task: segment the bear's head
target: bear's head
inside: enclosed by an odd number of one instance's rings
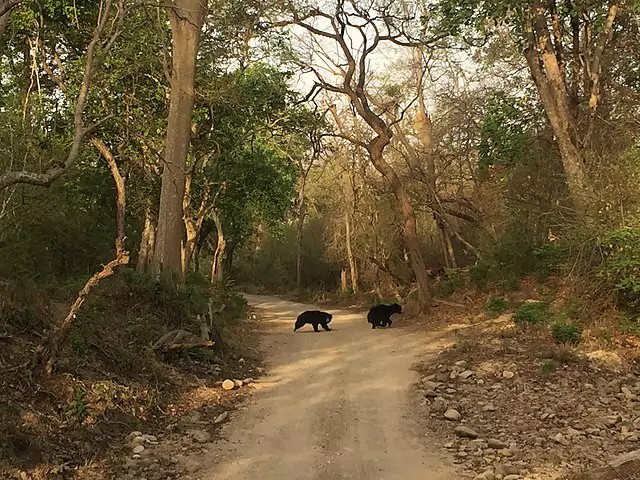
[[[391,305],[391,310],[392,314],[401,314],[402,312],[402,307],[397,303],[395,303]]]

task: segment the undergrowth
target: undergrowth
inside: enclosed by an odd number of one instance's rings
[[[549,305],[543,302],[525,302],[514,312],[513,321],[517,324],[539,324],[543,323],[547,320],[549,313]]]
[[[507,300],[502,297],[493,297],[485,306],[485,311],[489,317],[497,317],[510,308],[510,304]]]
[[[152,345],[169,330],[183,329],[198,335],[200,326],[195,318],[208,312],[210,301],[217,314],[216,324],[234,352],[235,347],[227,335],[226,327],[245,317],[246,302],[228,283],[211,284],[198,275],[191,275],[184,286],[174,289],[128,268],[102,282],[92,290],[79,312],[59,355],[56,372],[48,379],[35,379],[39,382],[46,381],[46,386],[34,382],[20,365],[29,359],[32,351],[51,326],[51,319],[61,320],[84,279],[75,279],[62,286],[29,286],[21,291],[0,287],[0,334],[8,335],[9,343],[3,342],[2,367],[14,367],[0,370],[0,383],[9,391],[15,391],[15,397],[0,396],[0,429],[3,433],[0,443],[0,477],[8,464],[25,468],[35,461],[40,462],[45,457],[51,459],[74,448],[75,442],[110,443],[114,437],[137,427],[141,423],[163,417],[162,410],[180,393],[192,388],[195,377],[189,373],[200,363],[205,371],[222,362],[222,368],[233,368],[220,352],[194,351],[184,355],[164,358],[153,350]],[[50,412],[51,396],[57,400],[58,411]],[[25,425],[20,418],[26,414],[37,420]],[[34,460],[25,451],[37,453],[38,460]]]

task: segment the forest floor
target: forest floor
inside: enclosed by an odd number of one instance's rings
[[[545,480],[558,479],[605,464],[618,455],[640,448],[640,377],[638,367],[640,345],[634,337],[618,337],[607,342],[586,341],[578,348],[557,347],[545,327],[516,328],[509,313],[490,319],[483,312],[483,301],[462,297],[434,308],[428,316],[408,313],[395,317],[392,328],[370,330],[361,305],[333,308],[326,302],[320,307],[334,315],[331,332],[314,333],[309,325],[293,334],[293,322],[298,313],[314,306],[266,296],[246,295],[258,316],[233,328],[246,356],[218,363],[191,361],[186,365],[167,365],[183,384],[170,392],[142,422],[110,418],[87,426],[85,436],[72,427],[58,429],[59,441],[43,441],[55,415],[52,398],[55,387],[40,384],[37,390],[4,383],[0,403],[18,410],[21,430],[27,429],[32,437],[22,440],[17,430],[10,441],[21,468],[2,468],[17,463],[0,459],[0,478],[51,479],[197,480],[276,479],[408,479]],[[636,463],[633,471],[598,478],[640,479]],[[58,466],[45,471],[32,466],[41,464],[44,456]],[[221,387],[224,379],[239,380],[231,391]]]
[[[221,293],[213,297],[227,305],[226,316],[221,316],[227,352],[202,349],[180,354],[162,354],[150,347],[168,330],[179,328],[197,332],[198,326],[185,312],[198,294],[192,289],[187,296],[179,297],[139,278],[121,275],[106,280],[89,296],[61,352],[56,371],[50,376],[32,374],[27,364],[51,321],[58,322],[66,313],[66,304],[32,301],[15,302],[0,289],[0,479],[41,480],[106,480],[131,478],[153,480],[187,478],[193,466],[189,459],[206,451],[228,415],[254,389],[253,380],[263,374],[254,323],[237,304],[239,297]],[[225,379],[238,381],[231,390],[226,390],[221,386]]]

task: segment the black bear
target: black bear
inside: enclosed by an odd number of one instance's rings
[[[392,323],[391,316],[393,314],[399,314],[402,312],[402,308],[399,304],[395,303],[391,305],[380,304],[376,305],[369,310],[367,317],[367,321],[372,324],[372,329],[379,327],[390,327]]]
[[[331,330],[328,326],[332,319],[332,315],[326,312],[315,310],[307,311],[300,314],[297,318],[295,323],[294,332],[298,329],[302,327],[307,324],[312,324],[315,332],[319,332],[318,326],[321,326],[326,332]]]

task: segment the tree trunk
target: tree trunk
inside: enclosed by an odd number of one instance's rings
[[[153,249],[155,237],[155,233],[156,225],[151,215],[150,208],[146,208],[144,227],[142,232],[136,268],[136,272],[143,274],[148,272],[150,262],[153,257]]]
[[[190,132],[194,99],[195,67],[201,29],[206,11],[206,4],[201,0],[173,0],[169,13],[172,32],[172,70],[170,104],[164,155],[165,162],[163,170],[157,236],[152,268],[153,274],[174,285],[184,282],[182,255],[183,209],[183,201],[185,189],[186,159],[190,142]]]
[[[211,215],[215,223],[217,234],[217,244],[212,263],[211,280],[213,282],[218,279],[223,279],[223,260],[225,252],[226,243],[221,221],[217,212],[213,211]]]
[[[193,256],[194,256],[194,267],[197,272],[201,271],[200,270],[200,259],[202,248],[206,243],[209,236],[213,231],[215,227],[215,223],[211,220],[205,219],[207,220],[203,220],[203,224],[200,230],[197,238]]]
[[[9,20],[12,10],[17,7],[21,0],[0,0],[0,44],[7,24]]]
[[[182,265],[183,275],[187,274],[193,255],[196,246],[196,242],[204,220],[209,195],[208,184],[205,185],[205,191],[202,197],[199,208],[194,217],[192,213],[191,202],[191,183],[194,172],[193,168],[185,178],[185,190],[183,200],[183,219],[186,232],[186,238],[182,245]]]
[[[94,273],[79,292],[67,315],[59,327],[54,328],[44,342],[37,347],[31,364],[32,370],[41,367],[48,376],[53,372],[60,348],[66,339],[77,317],[79,310],[92,289],[103,279],[113,275],[116,268],[129,264],[129,253],[125,248],[125,224],[126,202],[125,182],[119,171],[116,161],[107,146],[99,139],[93,138],[92,143],[104,157],[110,169],[116,188],[116,204],[117,210],[116,223],[115,258],[102,267],[100,271]]]
[[[350,271],[350,275],[353,294],[358,294],[358,274],[357,267],[354,256],[352,251],[351,238],[351,224],[349,212],[345,212],[345,228],[346,246],[346,250]]]
[[[303,289],[303,279],[302,275],[303,271],[303,244],[304,222],[306,214],[306,205],[305,196],[306,178],[302,178],[300,188],[298,195],[299,206],[297,228],[297,253],[296,276],[296,284],[297,292],[301,293]]]
[[[445,227],[442,231],[446,247],[448,253],[448,257],[450,265],[450,268],[457,268],[457,263],[453,246],[450,235],[449,234]]]
[[[370,149],[370,154],[373,165],[388,181],[397,200],[403,216],[403,233],[406,245],[410,253],[410,260],[412,268],[418,284],[420,300],[423,305],[427,305],[431,301],[432,297],[431,287],[421,250],[417,228],[417,222],[414,210],[409,196],[396,173],[390,165],[383,159],[384,140],[380,138],[376,138],[371,142]]]
[[[534,8],[532,23],[527,26],[528,43],[525,54],[532,76],[540,94],[541,99],[558,143],[570,196],[579,216],[584,217],[589,211],[588,193],[588,183],[585,165],[580,151],[577,145],[577,138],[575,121],[571,114],[570,108],[567,98],[567,89],[558,60],[553,50],[545,17],[545,6],[539,2]]]
[[[347,283],[347,272],[345,268],[341,269],[341,291],[343,294],[347,292],[348,288]]]
[[[236,246],[236,242],[227,242],[225,249],[225,253],[222,264],[223,266],[223,270],[229,277],[232,273],[233,263],[234,254]]]
[[[414,51],[415,58],[417,98],[418,102],[414,123],[423,150],[427,173],[428,195],[440,235],[446,264],[449,268],[456,268],[456,262],[449,233],[447,229],[446,219],[437,190],[437,175],[433,145],[433,129],[431,119],[428,113],[424,96],[423,48],[419,47]],[[416,155],[402,134],[401,139],[407,148],[410,154]]]

